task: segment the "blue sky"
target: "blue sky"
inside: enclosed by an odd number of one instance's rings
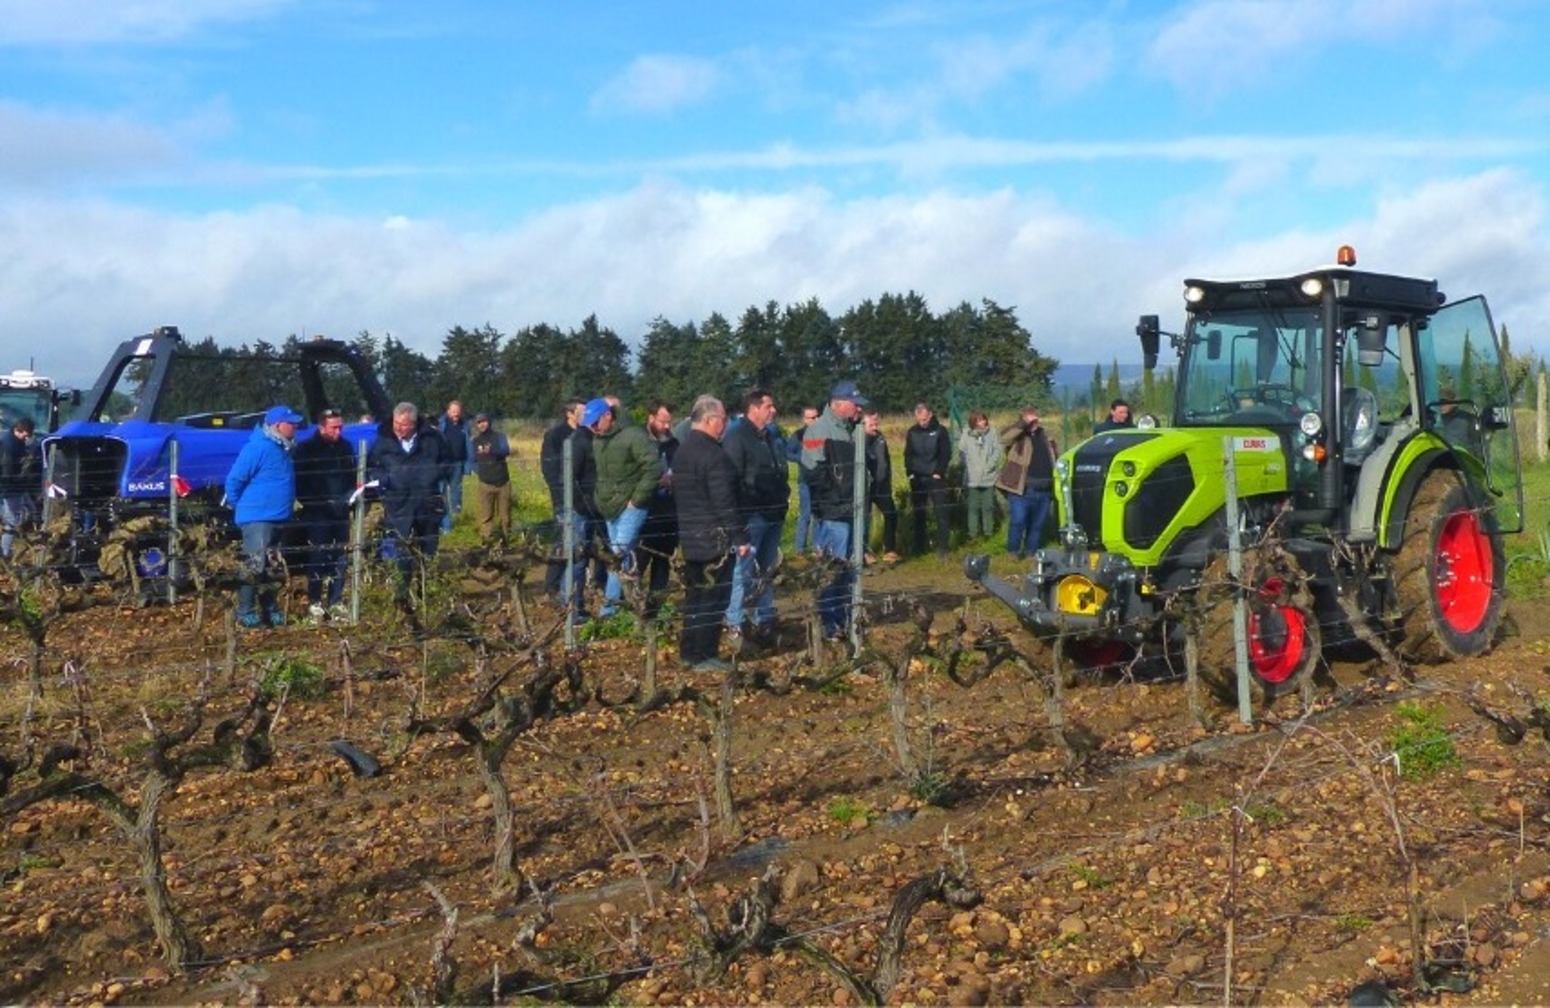
[[[1015,307],[1041,350],[1069,363],[1135,359],[1134,315],[1148,311],[1179,321],[1182,277],[1290,273],[1329,260],[1339,243],[1354,243],[1366,268],[1437,276],[1451,295],[1485,292],[1518,345],[1549,351],[1550,263],[1544,206],[1550,178],[1550,6],[1534,0],[1219,0],[1064,2],[507,3],[494,0],[0,0],[0,371],[28,363],[70,382],[89,383],[117,340],[167,322],[226,343],[372,330],[435,354],[450,326],[575,325],[592,312],[632,344],[655,316],[681,321],[817,297],[834,313],[882,292],[918,291],[938,310],[986,298]]]

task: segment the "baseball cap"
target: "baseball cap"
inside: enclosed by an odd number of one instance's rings
[[[275,405],[268,409],[264,415],[263,421],[265,425],[272,425],[284,422],[299,424],[303,422],[304,417],[288,406],[284,405]]]
[[[855,382],[847,380],[836,384],[831,391],[830,400],[842,400],[849,401],[861,406],[868,406],[868,401],[860,392]]]
[[[476,415],[474,419],[476,423],[481,422],[488,422],[490,418],[489,414],[485,412],[481,412]]]
[[[587,402],[584,408],[580,422],[582,426],[590,427],[595,425],[603,416],[611,410],[610,404],[604,398],[596,398]]]

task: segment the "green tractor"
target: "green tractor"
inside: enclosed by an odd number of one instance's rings
[[[1510,392],[1499,342],[1483,296],[1448,303],[1435,281],[1357,270],[1354,251],[1346,245],[1334,265],[1287,277],[1232,281],[1186,280],[1184,333],[1161,333],[1157,316],[1143,316],[1137,328],[1147,368],[1155,366],[1161,337],[1168,334],[1180,357],[1172,423],[1103,432],[1067,450],[1054,467],[1059,545],[1036,552],[1029,573],[1010,582],[989,575],[986,557],[970,557],[966,573],[1010,607],[1039,638],[1060,640],[1066,654],[1089,664],[1180,654],[1186,634],[1196,636],[1201,676],[1225,697],[1237,696],[1233,610],[1240,596],[1247,601],[1247,649],[1252,693],[1263,703],[1311,677],[1325,647],[1386,645],[1407,660],[1433,662],[1478,655],[1492,647],[1501,620],[1506,568],[1502,535],[1522,529],[1522,484]],[[1243,545],[1241,572],[1228,575],[1230,531]],[[1236,509],[1228,497],[1228,473],[1236,486]]]

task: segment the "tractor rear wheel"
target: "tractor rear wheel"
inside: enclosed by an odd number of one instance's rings
[[[1424,478],[1412,501],[1405,522],[1403,540],[1393,562],[1395,596],[1399,611],[1397,626],[1398,649],[1405,658],[1428,663],[1480,655],[1491,647],[1501,620],[1506,566],[1501,537],[1491,512],[1484,507],[1457,472],[1438,469]]]
[[[1311,594],[1296,561],[1281,548],[1269,545],[1243,552],[1243,583],[1246,587],[1249,682],[1252,702],[1260,706],[1299,688],[1311,678],[1321,656],[1322,637]],[[1223,700],[1236,703],[1238,693],[1234,623],[1234,587],[1227,569],[1226,555],[1216,557],[1206,568],[1197,594],[1198,670],[1202,681]]]

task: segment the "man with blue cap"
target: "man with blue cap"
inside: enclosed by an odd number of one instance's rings
[[[580,423],[592,432],[592,453],[596,468],[595,505],[606,525],[609,548],[615,556],[616,566],[610,568],[606,581],[604,606],[599,610],[602,617],[611,616],[623,602],[622,578],[635,578],[635,551],[661,471],[659,453],[640,426],[620,424],[615,406],[604,398],[591,400],[585,407]]]
[[[837,563],[835,578],[818,593],[818,608],[826,640],[837,641],[843,637],[849,623],[855,570],[851,562],[852,535],[855,512],[854,492],[855,469],[865,440],[853,434],[863,407],[869,403],[852,380],[839,381],[832,389],[827,408],[804,432],[800,463],[809,483],[813,519],[817,525],[814,542],[819,554]]]
[[[298,425],[304,421],[302,415],[286,405],[271,406],[240,452],[225,480],[225,495],[242,536],[243,552],[249,575],[237,590],[237,624],[247,628],[284,625],[284,618],[276,605],[276,590],[267,580],[269,552],[278,543],[283,525],[291,519],[296,497],[294,470],[291,454]]]

